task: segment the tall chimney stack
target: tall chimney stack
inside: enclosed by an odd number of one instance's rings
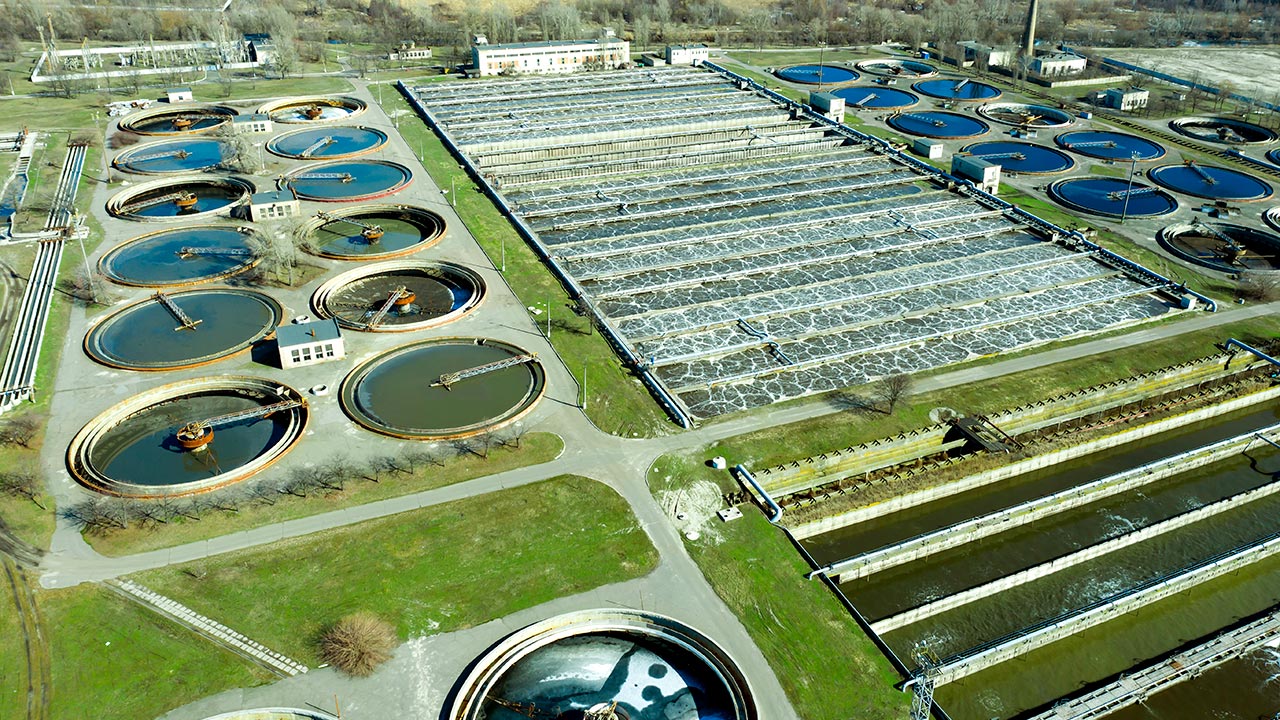
[[[1035,32],[1037,20],[1038,6],[1038,0],[1030,0],[1024,33],[1022,47],[1022,52],[1025,58],[1030,59],[1034,56]]]

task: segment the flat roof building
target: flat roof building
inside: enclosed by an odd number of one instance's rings
[[[1040,56],[1033,59],[1029,67],[1032,72],[1043,77],[1050,77],[1079,74],[1084,72],[1087,66],[1087,58],[1072,53],[1059,52]]]
[[[276,337],[281,367],[287,369],[345,358],[345,345],[336,319],[331,318],[326,320],[280,326],[276,331]]]
[[[472,46],[472,62],[481,77],[498,75],[567,73],[593,69],[615,69],[630,63],[630,42],[606,35],[597,40],[554,41],[502,44],[477,44]]]
[[[1100,104],[1105,106],[1123,111],[1130,111],[1146,107],[1149,100],[1149,91],[1135,87],[1127,88],[1112,88],[1105,91],[1099,96]]]
[[[300,203],[293,191],[288,189],[252,193],[250,200],[249,213],[251,221],[257,221],[296,216],[300,213]]]
[[[237,115],[232,118],[232,130],[236,133],[268,133],[273,131],[273,123],[269,115],[264,113],[254,113],[250,114]]]
[[[179,88],[172,88],[166,90],[167,101],[171,104],[185,102],[193,102],[193,91],[188,87],[181,87]]]
[[[709,59],[712,49],[703,43],[694,45],[666,45],[665,50],[665,61],[671,65],[697,65]]]

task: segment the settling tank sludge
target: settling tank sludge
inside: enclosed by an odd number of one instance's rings
[[[418,263],[400,261],[359,268],[339,275],[320,286],[313,296],[312,306],[319,315],[336,318],[343,328],[380,332],[402,332],[436,327],[458,319],[475,309],[484,298],[485,286],[480,276],[465,267],[448,263]]]
[[[302,229],[309,251],[323,257],[347,260],[365,260],[384,259],[407,255],[432,246],[442,239],[446,227],[443,218],[433,212],[408,206],[407,205],[364,205],[318,214]]]

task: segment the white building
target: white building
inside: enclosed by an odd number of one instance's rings
[[[1073,53],[1060,52],[1051,54],[1039,56],[1033,59],[1029,67],[1030,71],[1042,77],[1056,77],[1083,73],[1087,66],[1087,59]]]
[[[704,44],[695,45],[666,45],[665,50],[665,58],[668,65],[697,65],[709,59],[712,49]]]
[[[586,69],[607,68],[611,69],[620,67],[630,62],[630,43],[608,35],[598,40],[553,41],[489,45],[477,44],[472,47],[472,62],[481,77],[509,74],[537,74],[570,73]]]
[[[401,42],[399,48],[389,51],[387,58],[390,61],[402,61],[428,59],[432,58],[432,49],[429,47],[418,47],[414,41]]]
[[[345,358],[345,345],[336,319],[331,319],[295,324],[283,325],[277,328],[276,337],[281,367],[287,369]]]
[[[832,93],[824,92],[810,92],[808,103],[812,109],[827,118],[837,122],[843,122],[846,105],[845,99]]]
[[[986,159],[958,153],[952,156],[951,174],[972,181],[980,189],[993,195],[997,195],[1001,176],[1001,166]]]
[[[254,134],[259,133],[269,133],[273,131],[273,123],[269,115],[264,113],[250,113],[252,114],[237,115],[232,118],[232,131],[237,134],[244,133]]]
[[[958,50],[955,54],[954,64],[963,67],[977,66],[981,69],[1011,66],[1015,60],[1016,54],[1013,50],[986,45],[975,41],[957,41]]]
[[[186,86],[181,88],[172,88],[166,90],[167,101],[171,104],[193,101],[193,94],[191,89]]]
[[[249,210],[250,220],[257,221],[296,216],[300,213],[300,203],[293,191],[289,189],[265,191],[251,194]]]
[[[1141,88],[1132,87],[1128,88],[1111,88],[1102,93],[1100,97],[1101,102],[1104,106],[1125,111],[1131,111],[1146,107],[1149,100],[1149,91]]]

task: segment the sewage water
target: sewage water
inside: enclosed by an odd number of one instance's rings
[[[248,250],[250,233],[229,225],[177,228],[143,236],[119,245],[104,256],[101,265],[103,272],[111,279],[131,285],[159,286],[189,284],[205,280],[228,276],[248,269],[256,261],[252,255],[189,254],[181,252],[185,248],[206,248],[216,250]]]
[[[361,212],[350,215],[353,219],[382,228],[384,234],[374,242],[362,236],[363,227],[341,220],[329,221],[312,232],[311,242],[317,253],[324,256],[356,260],[372,259],[411,252],[417,246],[426,247],[428,243],[439,238],[443,228],[443,221],[433,214],[423,213],[402,213],[388,211],[384,212]]]

